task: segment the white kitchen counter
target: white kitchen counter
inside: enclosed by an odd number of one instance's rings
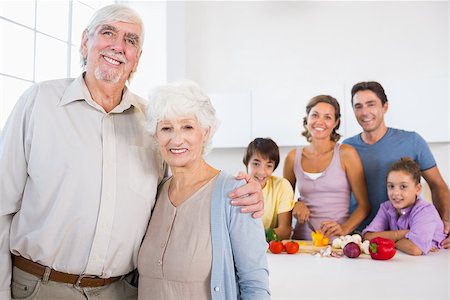
[[[425,256],[416,257],[410,256],[398,251],[392,260],[382,261],[372,260],[369,255],[362,255],[355,259],[346,258],[318,257],[305,253],[298,253],[294,255],[284,254],[274,254],[268,253],[269,273],[270,286],[273,300],[287,300],[298,299],[302,300],[317,299],[335,300],[340,299],[383,299],[446,300],[450,300],[450,250],[442,250],[437,253],[431,253]]]

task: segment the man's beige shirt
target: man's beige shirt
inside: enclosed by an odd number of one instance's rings
[[[122,275],[136,268],[138,251],[147,227],[155,197],[157,186],[163,175],[163,166],[158,153],[151,146],[151,141],[143,126],[145,116],[143,100],[125,88],[121,103],[108,114],[93,101],[82,76],[78,78],[49,81],[34,85],[22,95],[15,107],[1,135],[0,146],[0,296],[9,293],[11,270],[10,251],[60,271],[75,274],[88,274],[106,277]]]

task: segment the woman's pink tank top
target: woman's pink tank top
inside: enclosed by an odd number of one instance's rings
[[[332,159],[329,165],[323,172],[321,176],[314,180],[304,173],[301,162],[303,147],[297,148],[294,165],[294,172],[296,179],[296,185],[301,199],[310,210],[310,220],[315,229],[318,230],[322,221],[333,220],[342,225],[348,219],[349,215],[350,192],[351,188],[344,171],[341,166],[339,152],[340,144],[336,143]],[[292,239],[311,240],[311,231],[306,224],[300,224],[296,223]]]

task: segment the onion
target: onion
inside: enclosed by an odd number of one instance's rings
[[[360,256],[361,252],[360,246],[354,242],[348,242],[343,249],[343,254],[350,258],[356,258]]]

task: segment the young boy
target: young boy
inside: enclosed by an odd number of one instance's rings
[[[294,193],[290,184],[286,179],[272,175],[279,163],[279,150],[277,144],[272,140],[268,138],[257,138],[248,145],[246,153],[243,160],[244,165],[247,167],[247,171],[261,186],[264,198],[264,214],[262,219],[266,232],[272,228],[280,240],[289,239],[292,231],[291,222],[292,217],[291,212],[294,206]]]

